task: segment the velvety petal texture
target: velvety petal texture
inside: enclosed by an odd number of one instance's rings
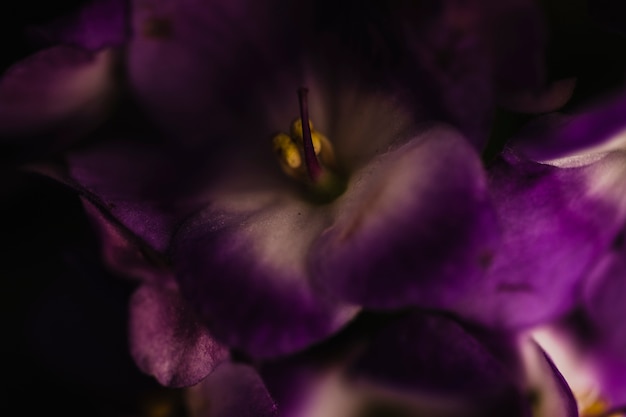
[[[46,140],[51,142],[50,136],[55,137],[57,142],[63,142],[84,134],[100,124],[105,117],[114,92],[112,73],[113,57],[110,49],[95,53],[90,53],[80,49],[67,46],[58,46],[40,51],[15,64],[5,72],[0,80],[0,135],[3,141],[18,142],[28,136],[46,135]]]
[[[343,304],[314,286],[309,277],[306,262],[311,243],[329,221],[325,209],[310,206],[293,195],[271,192],[263,192],[242,194],[216,202],[191,219],[179,232],[175,241],[173,260],[182,291],[209,325],[216,336],[225,343],[258,356],[273,356],[299,349],[334,332],[354,315],[356,307]]]
[[[175,287],[143,285],[133,294],[130,304],[130,318],[129,325],[131,354],[141,370],[153,376],[163,385],[175,387],[191,386],[199,382],[220,363],[228,359],[229,355],[227,349],[217,342],[212,337],[196,318],[181,298]]]

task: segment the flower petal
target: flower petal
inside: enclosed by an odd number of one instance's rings
[[[197,385],[189,388],[185,395],[190,417],[272,417],[278,415],[277,407],[268,392],[261,378],[253,368],[247,365],[228,362],[224,362],[217,367],[214,372]]]
[[[372,308],[396,308],[414,305],[440,307],[452,305],[471,286],[481,278],[497,245],[498,235],[494,214],[488,200],[485,175],[477,155],[465,139],[449,128],[435,127],[406,144],[380,156],[352,176],[345,194],[337,200],[333,220],[315,244],[309,259],[309,265],[316,280],[340,298]]]
[[[530,124],[511,140],[508,146],[527,158],[537,161],[546,161],[574,154],[594,153],[619,147],[624,143],[624,136],[623,132],[626,127],[623,115],[626,110],[626,93],[608,98],[602,104],[574,115],[549,115]]]
[[[326,210],[311,205],[294,194],[277,189],[270,192],[257,191],[237,192],[216,198],[213,204],[189,220],[181,229],[173,241],[173,260],[182,291],[209,325],[214,333],[222,342],[256,356],[274,356],[303,348],[331,334],[353,316],[356,308],[343,305],[317,289],[310,281],[306,269],[306,257],[311,243],[328,221]]]
[[[16,141],[28,135],[45,135],[48,141],[50,135],[60,141],[65,141],[82,134],[102,122],[107,110],[113,92],[111,71],[112,67],[112,51],[104,50],[96,54],[91,54],[79,49],[59,46],[41,51],[17,63],[6,72],[0,81],[0,134],[4,140]]]
[[[620,153],[610,153],[588,165],[561,168],[529,161],[509,152],[490,169],[491,188],[503,231],[502,244],[485,279],[468,291],[466,299],[459,311],[466,316],[491,325],[508,327],[529,326],[562,315],[574,306],[580,284],[600,255],[606,251],[623,223],[626,212],[621,207],[625,207],[623,177],[626,173],[623,157]]]
[[[143,284],[132,296],[130,306],[130,322],[129,326],[131,354],[141,370],[154,376],[161,384],[173,387],[180,387],[194,385],[205,377],[220,363],[228,359],[229,355],[227,350],[212,338],[206,329],[188,308],[175,287],[167,288]]]
[[[133,10],[133,36],[128,49],[128,73],[135,95],[157,124],[179,140],[205,142],[209,131],[216,132],[216,124],[232,128],[240,124],[243,112],[249,111],[249,102],[259,85],[266,85],[284,73],[289,64],[288,57],[301,47],[298,42],[302,28],[311,27],[305,21],[309,15],[303,2],[296,3],[279,1],[260,3],[242,0],[228,2],[197,0],[174,2],[163,0],[136,1]],[[296,15],[292,8],[302,9],[302,14]]]
[[[181,155],[175,148],[130,141],[108,139],[108,143],[66,153],[66,167],[50,165],[33,165],[26,168],[51,178],[75,190],[102,214],[93,217],[96,222],[113,222],[108,225],[102,224],[103,230],[111,227],[127,229],[122,234],[133,234],[141,239],[154,251],[164,253],[168,247],[171,236],[179,222],[192,212],[203,205],[195,201],[203,189],[195,190],[196,181],[204,181],[206,172],[195,163],[195,159],[187,155]],[[123,243],[118,240],[110,243],[115,244]],[[192,188],[191,194],[186,193]]]
[[[529,414],[529,404],[525,402],[520,364],[516,359],[513,349],[508,356],[512,358],[505,362],[494,353],[481,337],[445,316],[421,312],[414,312],[400,318],[384,328],[376,335],[353,366],[353,371],[362,379],[401,393],[410,394],[416,399],[421,398],[432,407],[449,407],[453,405],[471,415],[492,415],[525,416]],[[499,335],[504,339],[512,339],[507,335]],[[508,340],[499,347],[508,344]]]

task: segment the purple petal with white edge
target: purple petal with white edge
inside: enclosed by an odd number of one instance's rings
[[[261,378],[253,368],[247,365],[228,362],[223,362],[211,374],[198,384],[188,389],[185,394],[186,403],[190,417],[273,417],[279,415],[277,407],[267,390]]]
[[[626,403],[626,393],[624,389],[626,382],[626,360],[614,351],[607,350],[602,340],[591,340],[589,330],[580,332],[563,322],[547,324],[532,330],[532,337],[550,357],[562,375],[575,396],[581,414],[585,416],[593,410],[597,412],[599,408],[606,410],[612,409]]]
[[[140,369],[156,378],[161,384],[172,387],[181,387],[194,385],[208,375],[216,366],[230,358],[226,348],[215,340],[188,307],[178,292],[173,282],[169,287],[144,285],[137,289],[131,298],[130,309],[129,329],[131,354]]]
[[[582,281],[600,255],[606,251],[623,223],[626,215],[626,202],[622,178],[626,173],[623,154],[616,152],[592,157],[587,160],[562,160],[563,167],[540,164],[523,159],[508,151],[490,170],[490,187],[503,231],[503,241],[484,280],[468,291],[465,301],[458,306],[458,311],[465,316],[490,325],[509,327],[525,327],[558,317],[574,306]]]
[[[16,141],[28,135],[46,134],[46,138],[52,135],[56,140],[65,141],[80,135],[100,124],[106,116],[114,91],[111,72],[113,61],[112,51],[104,50],[95,55],[73,47],[59,46],[41,51],[17,63],[7,70],[0,81],[0,135],[6,139]]]
[[[455,321],[444,316],[425,312],[413,312],[397,319],[377,333],[352,366],[352,371],[360,381],[378,385],[403,394],[409,394],[436,409],[453,406],[469,415],[510,416],[530,416],[530,410],[525,398],[522,375],[518,371],[521,365],[514,353],[506,355],[511,361],[500,359],[481,338]],[[499,335],[504,339],[512,339],[510,335]],[[509,343],[501,343],[501,347]]]
[[[626,94],[622,94],[610,97],[606,97],[602,103],[577,114],[567,115],[549,115],[539,119],[530,124],[525,128],[509,142],[508,146],[525,157],[537,161],[546,161],[563,157],[574,154],[596,153],[601,150],[614,149],[621,146],[624,142],[623,132],[626,128],[626,122],[623,116],[626,111]]]
[[[376,158],[352,176],[346,192],[333,205],[333,219],[316,242],[307,261],[314,279],[342,299],[373,308],[396,308],[414,305],[434,307],[446,307],[452,305],[482,277],[497,246],[499,237],[494,212],[488,199],[485,174],[478,156],[465,139],[450,128],[433,127],[411,141]]]
[[[77,11],[43,25],[29,28],[28,32],[31,37],[38,41],[50,44],[62,44],[76,46],[91,51],[97,51],[104,48],[120,46],[125,42],[128,36],[128,5],[126,0],[92,0]]]
[[[234,192],[216,198],[214,203],[192,218],[183,226],[174,239],[172,259],[182,291],[209,325],[212,331],[223,343],[245,351],[254,356],[269,357],[301,349],[331,334],[352,318],[356,311],[356,307],[344,305],[316,288],[310,281],[306,267],[306,258],[311,243],[329,221],[329,213],[323,208],[314,206],[300,199],[298,195],[277,188],[271,191]]]
[[[575,397],[567,382],[548,354],[533,340],[522,340],[522,356],[525,366],[526,382],[527,388],[534,403],[533,412],[533,417],[578,417],[578,409]]]

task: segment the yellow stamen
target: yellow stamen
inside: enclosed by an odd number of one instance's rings
[[[287,135],[283,133],[280,133],[274,137],[273,140],[274,149],[277,153],[282,162],[286,164],[290,168],[295,169],[299,168],[302,164],[302,159],[298,148],[291,138]]]

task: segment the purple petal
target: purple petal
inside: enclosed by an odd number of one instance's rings
[[[100,226],[105,230],[111,227],[127,229],[116,233],[121,233],[127,237],[134,235],[135,241],[141,239],[151,250],[163,253],[168,246],[172,234],[179,222],[202,205],[194,200],[199,197],[193,188],[197,181],[205,181],[205,173],[202,168],[195,164],[193,158],[182,155],[172,148],[127,141],[110,140],[106,144],[75,151],[66,155],[67,169],[56,166],[32,166],[31,170],[38,172],[72,188],[92,204],[101,214],[93,217],[96,222],[111,222]],[[124,245],[118,238],[111,236],[111,245]],[[189,177],[190,171],[196,178]]]
[[[456,1],[433,2],[409,3],[409,11],[397,6],[392,23],[401,28],[398,35],[407,48],[408,60],[412,60],[413,77],[408,79],[408,85],[413,85],[413,92],[422,103],[428,103],[427,111],[434,111],[434,115],[458,127],[478,148],[482,148],[487,137],[496,96],[506,95],[507,91],[540,87],[543,81],[543,49],[545,35],[540,12],[534,3],[525,0],[501,1],[472,0],[460,2]]]
[[[30,28],[28,33],[35,39],[50,44],[58,44],[73,45],[91,51],[96,51],[104,48],[118,46],[124,43],[128,35],[127,31],[128,21],[127,10],[128,6],[126,0],[93,0],[79,10],[67,16],[62,17],[44,25]]]
[[[623,322],[623,318],[626,317],[626,305],[624,301],[626,294],[626,249],[624,245],[624,230],[622,230],[613,243],[612,251],[608,252],[598,264],[592,273],[587,284],[584,288],[583,299],[585,311],[594,329],[607,347],[626,362],[626,327]],[[626,401],[626,397],[622,400]]]
[[[589,332],[589,328],[583,329],[572,327],[566,322],[559,322],[541,327],[532,331],[532,336],[552,359],[579,402],[579,409],[583,410],[603,403],[606,408],[610,409],[626,403],[626,359],[615,350],[607,349],[602,340],[592,337],[593,331]]]
[[[277,407],[267,390],[262,380],[255,370],[247,365],[224,362],[217,367],[210,375],[197,385],[189,388],[186,393],[187,408],[191,417],[273,417],[278,415]]]
[[[307,26],[308,12],[295,16],[290,9],[301,8],[303,4],[277,1],[263,4],[242,0],[227,2],[196,0],[181,2],[150,0],[136,2],[133,12],[133,36],[128,49],[128,71],[131,85],[142,106],[148,111],[154,121],[180,140],[191,141],[206,141],[207,132],[216,130],[215,124],[231,127],[238,126],[256,91],[289,70],[286,57],[298,49],[299,31]],[[232,124],[223,123],[225,116]]]
[[[626,315],[626,306],[623,301],[626,296],[626,260],[623,247],[618,252],[607,255],[598,266],[591,279],[597,281],[588,287],[585,294],[585,308],[593,321],[594,327],[610,340],[617,352],[626,352],[626,336],[621,329],[623,325],[622,320]]]
[[[17,140],[28,135],[46,134],[49,141],[51,136],[58,141],[67,141],[84,133],[101,123],[106,115],[112,94],[112,57],[110,51],[105,50],[97,54],[91,54],[84,51],[68,47],[54,47],[39,52],[17,63],[6,72],[0,81],[0,135]]]
[[[316,280],[342,299],[373,308],[398,308],[412,305],[443,307],[453,304],[482,277],[496,248],[498,237],[494,214],[487,197],[486,180],[481,163],[470,145],[453,130],[439,127],[431,129],[406,144],[378,157],[351,177],[347,192],[337,200],[333,220],[315,244],[308,262]]]
[[[371,343],[363,352],[353,367],[353,371],[363,380],[387,387],[391,390],[424,398],[434,406],[448,406],[454,404],[472,415],[469,411],[482,412],[475,415],[489,415],[528,416],[530,411],[522,392],[521,375],[515,370],[520,364],[516,362],[504,362],[494,354],[481,338],[451,319],[435,314],[415,312],[396,320],[376,334]],[[511,338],[503,334],[501,338]]]
[[[141,370],[153,376],[164,386],[179,387],[194,385],[204,378],[220,363],[228,359],[229,355],[227,350],[217,342],[212,337],[189,309],[181,298],[175,286],[168,288],[144,285],[133,294],[130,305],[130,322],[129,326],[131,354]]]
[[[593,151],[588,148],[603,145],[608,148],[614,148],[621,140],[621,133],[626,127],[626,122],[623,116],[626,111],[626,93],[605,99],[601,104],[587,110],[571,116],[563,115],[559,116],[551,115],[534,122],[528,126],[510,142],[509,146],[522,155],[536,161],[545,161],[566,156],[575,153],[589,153]]]
[[[152,283],[166,282],[171,274],[165,261],[161,259],[134,236],[131,232],[87,198],[81,197],[84,208],[92,224],[99,236],[101,252],[103,258],[108,267],[124,277]]]
[[[626,174],[623,158],[618,152],[596,158],[592,164],[562,168],[541,164],[522,159],[512,153],[507,153],[491,170],[491,188],[503,231],[503,242],[485,279],[469,291],[466,299],[459,309],[464,315],[492,325],[509,327],[528,326],[557,317],[573,307],[581,281],[603,252],[607,250],[625,218],[622,175]]]
[[[326,212],[301,200],[297,194],[292,195],[277,188],[270,192],[231,192],[216,198],[214,203],[188,221],[181,229],[174,240],[173,260],[182,291],[210,326],[212,331],[223,343],[245,351],[251,355],[264,357],[277,355],[301,349],[331,334],[352,318],[356,308],[344,305],[320,291],[310,282],[306,269],[306,258],[311,242],[320,232],[327,222]]]

